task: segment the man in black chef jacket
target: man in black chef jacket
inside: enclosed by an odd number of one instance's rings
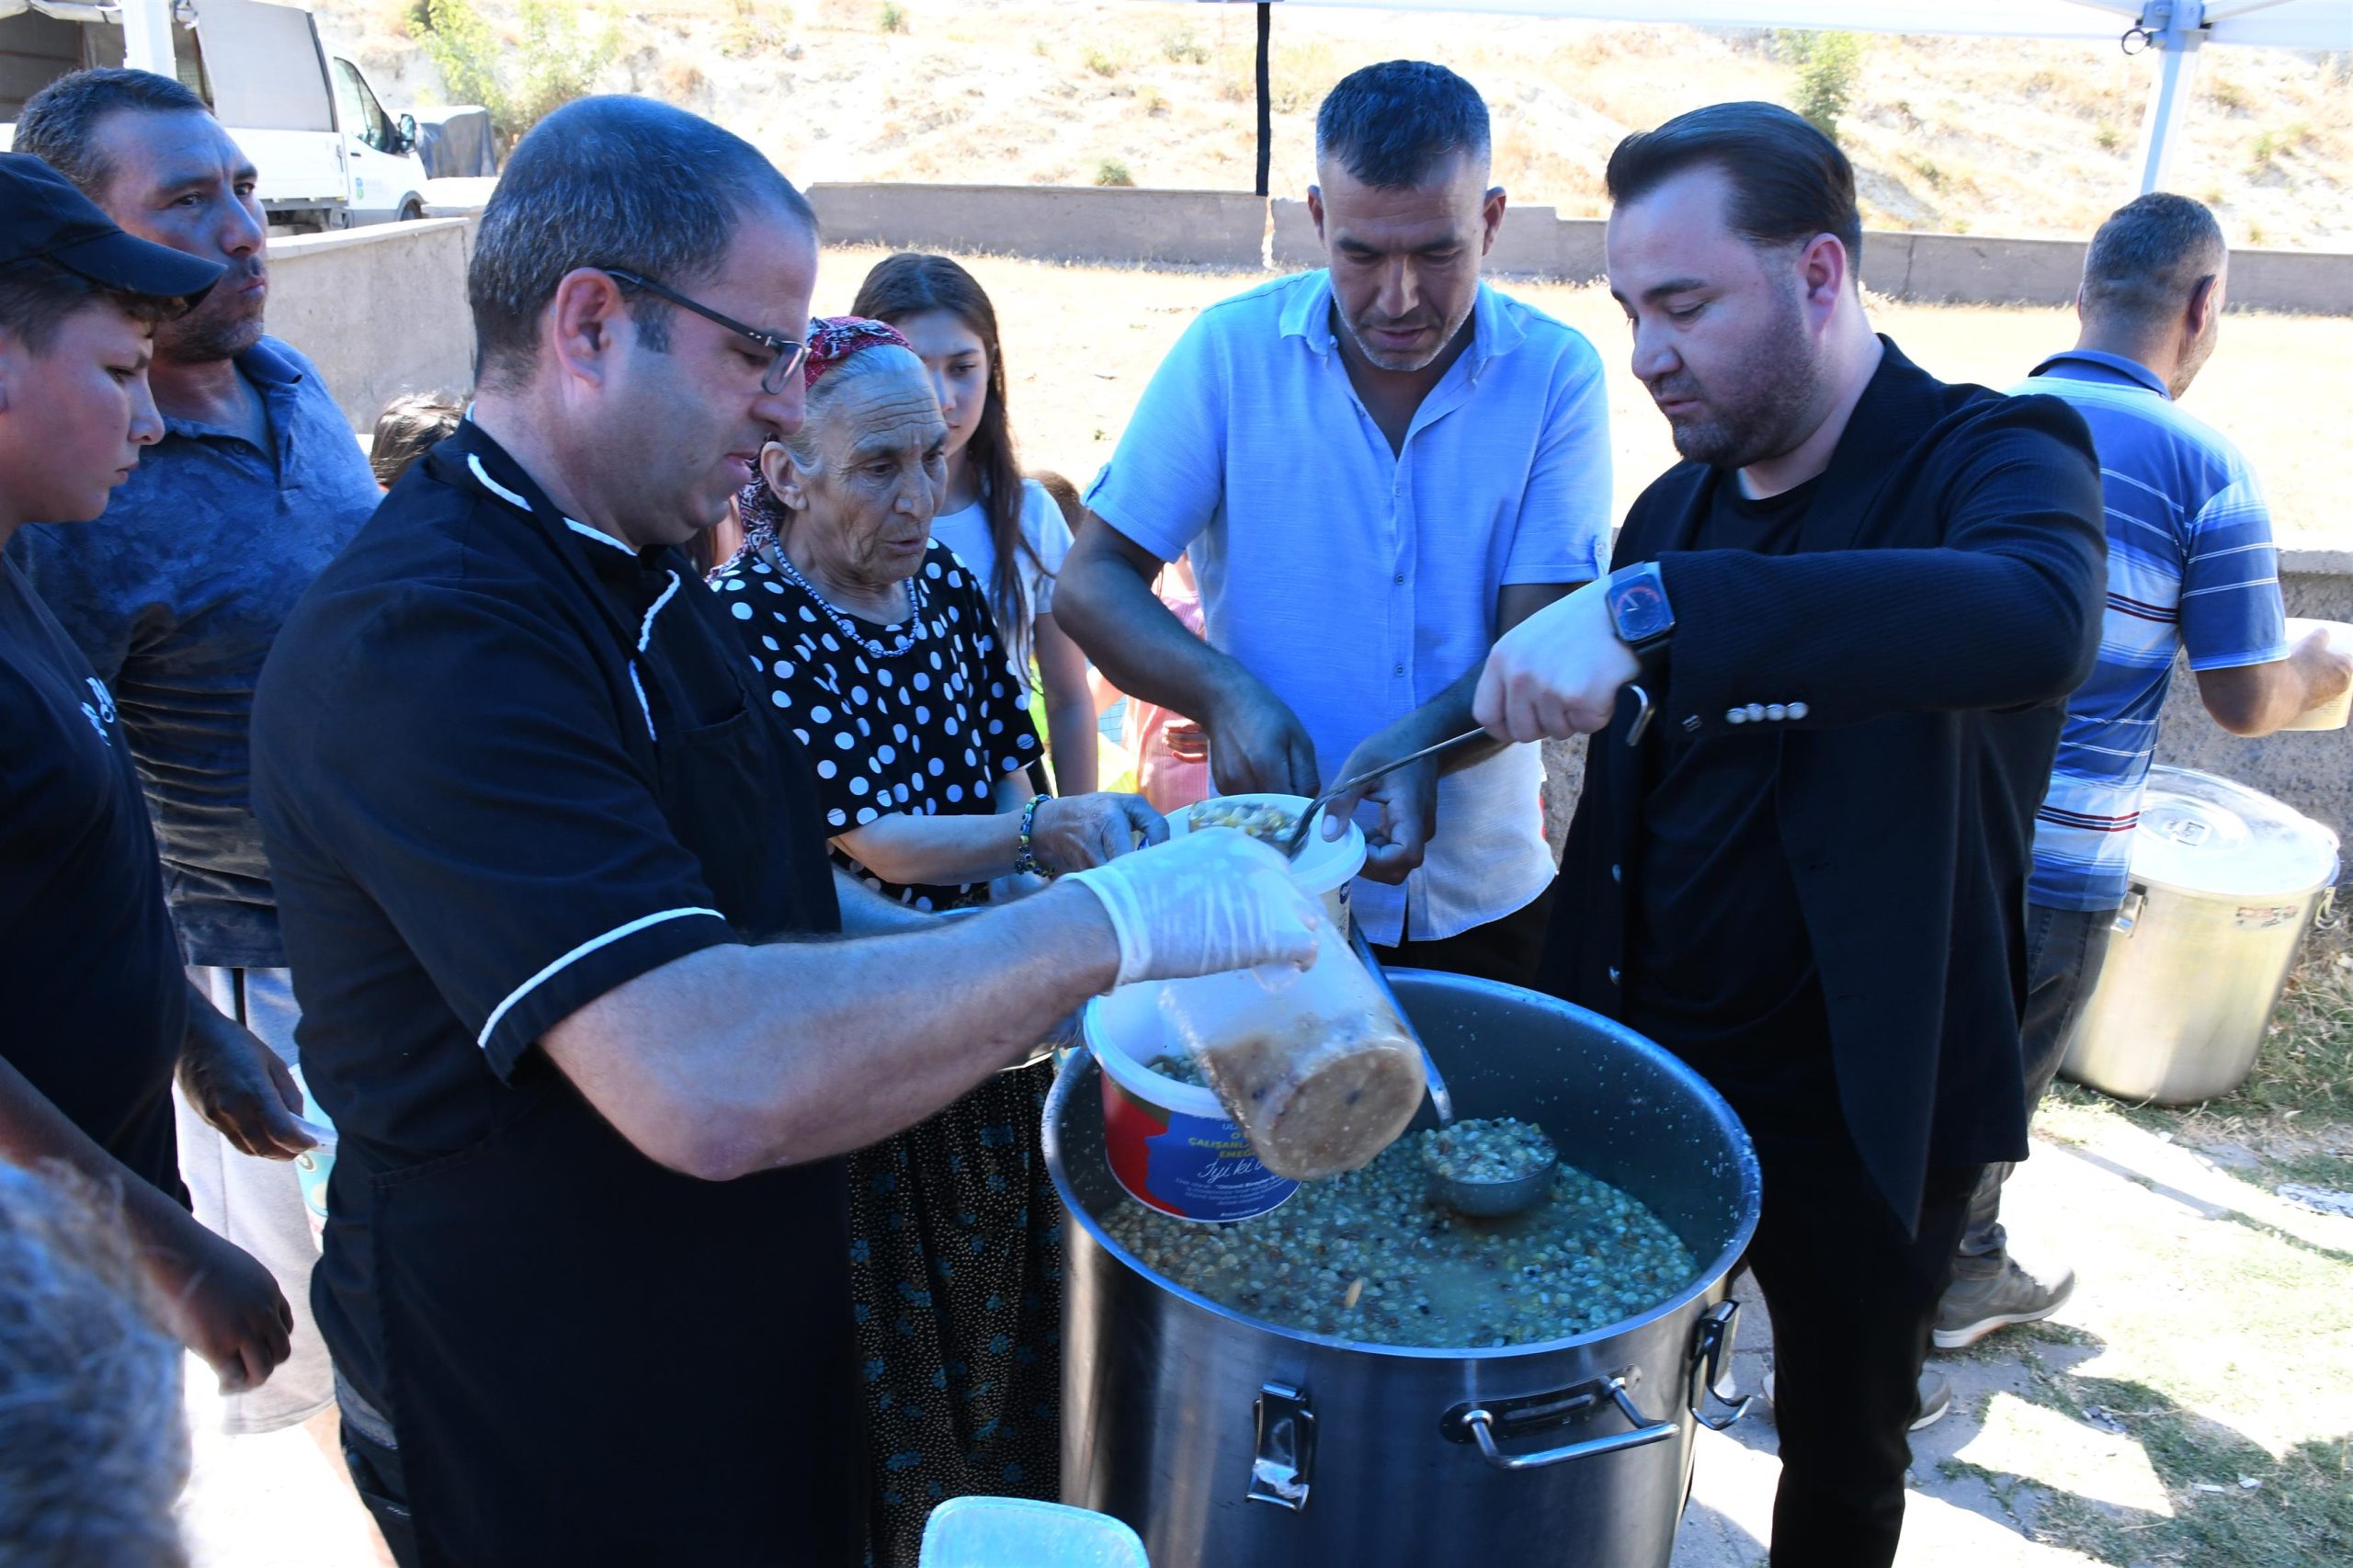
[[[135,767],[111,694],[12,562],[0,562],[0,1158],[21,1165],[56,1160],[120,1194],[124,1219],[176,1335],[214,1368],[230,1392],[258,1386],[288,1355],[289,1308],[269,1274],[248,1255],[195,1221],[178,1173],[171,1089],[176,1072],[203,1079],[191,1096],[226,1133],[257,1139],[279,1088],[265,1074],[259,1044],[191,995],[164,900],[162,875]],[[93,519],[165,429],[146,383],[154,327],[205,295],[223,268],[127,234],[51,166],[26,153],[0,153],[0,548],[23,527],[72,527]]]
[[[1860,233],[1850,166],[1829,140],[1787,110],[1755,103],[1702,108],[1620,143],[1608,168],[1609,285],[1633,326],[1633,360],[1685,457],[1630,510],[1609,574],[1502,639],[1482,680],[1479,719],[1512,740],[1598,731],[1568,844],[1546,983],[1655,1038],[1710,1078],[1749,1127],[1763,1171],[1763,1209],[1749,1259],[1772,1313],[1781,1461],[1771,1556],[1783,1568],[1890,1563],[1894,1553],[1927,1337],[1979,1167],[2026,1153],[2019,1017],[2029,846],[2064,708],[2097,651],[2104,575],[2098,477],[2084,422],[2060,401],[1939,383],[1869,329],[1856,284]]]
[[[301,603],[273,648],[256,700],[253,778],[299,1004],[305,1076],[341,1134],[313,1305],[336,1364],[352,1473],[404,1564],[856,1564],[865,1515],[840,1154],[929,1116],[1025,1050],[1083,999],[1120,981],[1309,958],[1313,915],[1272,851],[1231,833],[1129,856],[989,915],[942,928],[834,878],[801,747],[764,699],[722,608],[676,548],[718,520],[765,443],[798,427],[817,243],[806,202],[749,144],[690,115],[642,99],[594,98],[551,115],[518,146],[484,215],[469,271],[480,381],[470,421],[410,472]]]

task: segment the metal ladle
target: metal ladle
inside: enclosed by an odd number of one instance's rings
[[[1427,1173],[1431,1196],[1440,1204],[1469,1218],[1495,1219],[1519,1213],[1540,1202],[1550,1189],[1558,1167],[1557,1151],[1552,1159],[1525,1175],[1495,1180],[1445,1176],[1432,1168]],[[1441,1128],[1457,1120],[1449,1089],[1422,1038],[1392,990],[1360,926],[1351,921],[1348,939],[1353,951],[1393,1009],[1404,1031],[1423,1056],[1428,1093]]]

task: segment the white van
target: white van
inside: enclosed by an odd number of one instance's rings
[[[389,117],[356,64],[326,54],[308,9],[268,0],[179,0],[170,8],[171,74],[204,99],[258,168],[261,201],[274,225],[319,230],[422,217],[425,177],[411,116]],[[76,69],[126,63],[122,6],[82,0],[0,0],[0,142],[6,148],[23,103],[50,82]]]

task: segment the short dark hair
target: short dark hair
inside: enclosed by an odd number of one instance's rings
[[[2228,250],[2219,222],[2203,203],[2177,194],[2154,192],[2140,196],[2111,214],[2095,233],[2087,248],[2082,282],[2083,305],[2087,317],[2155,324],[2180,312],[2201,281],[2221,274]]]
[[[97,151],[96,129],[104,117],[121,110],[210,113],[208,106],[196,93],[174,78],[138,69],[96,68],[73,72],[55,80],[27,101],[17,122],[12,149],[42,158],[94,200],[99,199],[115,171]]]
[[[1804,119],[1779,106],[1754,100],[1712,105],[1683,114],[1649,131],[1632,133],[1619,143],[1607,165],[1605,183],[1613,206],[1627,206],[1688,169],[1711,165],[1723,172],[1732,186],[1726,218],[1733,230],[1756,245],[1796,244],[1825,233],[1839,239],[1847,251],[1850,270],[1859,276],[1863,238],[1852,165],[1832,140]]]
[[[1463,153],[1483,163],[1491,149],[1489,117],[1483,100],[1469,82],[1445,67],[1427,62],[1395,60],[1361,68],[1342,79],[1324,99],[1315,123],[1317,161],[1334,160],[1358,181],[1378,189],[1401,189],[1418,185],[1449,158]]]
[[[801,193],[750,143],[696,115],[644,98],[608,95],[576,100],[542,119],[515,149],[484,211],[468,270],[468,292],[477,335],[477,381],[486,384],[515,377],[536,358],[539,317],[564,275],[583,267],[619,267],[677,288],[711,274],[722,261],[745,210],[773,206],[816,231],[815,214]],[[666,348],[667,303],[631,290],[628,306],[651,348]]]
[[[46,356],[67,321],[84,310],[109,302],[134,319],[151,325],[176,315],[185,308],[185,301],[140,295],[109,289],[43,257],[36,256],[0,267],[0,333],[17,339],[34,356]]]

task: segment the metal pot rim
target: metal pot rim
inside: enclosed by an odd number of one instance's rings
[[[1096,1244],[1127,1267],[1180,1300],[1237,1325],[1304,1345],[1364,1354],[1422,1361],[1504,1360],[1600,1345],[1679,1315],[1716,1290],[1740,1262],[1756,1226],[1762,1177],[1752,1141],[1727,1103],[1702,1076],[1668,1051],[1614,1020],[1551,995],[1473,978],[1402,967],[1389,971],[1392,977],[1449,989],[1480,992],[1511,991],[1551,1010],[1577,1016],[1580,1023],[1645,1057],[1691,1091],[1730,1140],[1740,1171],[1739,1219],[1724,1247],[1697,1273],[1691,1284],[1645,1312],[1575,1335],[1506,1346],[1423,1347],[1358,1341],[1276,1324],[1242,1312],[1183,1287],[1148,1266],[1110,1236],[1068,1183],[1060,1119],[1084,1067],[1103,1071],[1084,1046],[1064,1061],[1045,1106],[1042,1132],[1042,1150],[1058,1199]]]

